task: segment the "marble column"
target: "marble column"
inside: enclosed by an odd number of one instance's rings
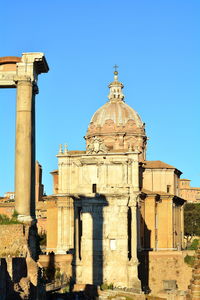
[[[18,218],[23,221],[30,221],[35,217],[35,212],[33,203],[36,199],[32,199],[34,194],[33,192],[34,174],[31,173],[35,168],[35,162],[34,158],[35,154],[35,133],[34,124],[35,120],[34,116],[35,112],[34,97],[34,91],[32,82],[30,78],[25,76],[17,79],[17,96],[16,119],[16,138],[15,161],[15,211],[19,214]]]

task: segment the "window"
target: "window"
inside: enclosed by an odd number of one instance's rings
[[[167,185],[167,193],[170,193],[171,185]]]
[[[96,193],[97,191],[97,185],[96,184],[92,184],[92,193]]]

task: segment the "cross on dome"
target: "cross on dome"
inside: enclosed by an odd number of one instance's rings
[[[119,68],[116,64],[112,67],[115,69],[114,74],[114,81],[118,81],[118,73],[117,69]]]
[[[115,70],[116,73],[118,71],[116,70],[120,67],[115,64],[113,67]]]

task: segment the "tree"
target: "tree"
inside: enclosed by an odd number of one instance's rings
[[[184,233],[186,237],[187,241],[187,245],[189,244],[194,236],[200,236],[200,203],[186,203],[184,207]]]

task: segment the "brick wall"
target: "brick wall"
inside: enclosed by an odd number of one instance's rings
[[[194,251],[153,251],[143,254],[140,258],[143,262],[146,261],[146,268],[144,263],[140,263],[140,278],[142,278],[143,286],[148,284],[152,294],[157,294],[163,290],[163,280],[177,280],[177,290],[187,291],[190,281],[192,277],[192,269],[189,265],[184,262],[184,258],[187,254],[190,255],[194,255]]]

